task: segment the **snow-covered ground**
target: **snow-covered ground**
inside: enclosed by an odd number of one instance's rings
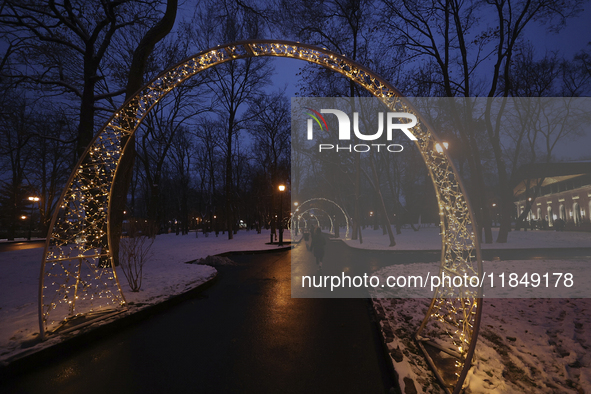
[[[2,239],[0,239],[0,243],[15,242],[21,242],[28,241],[28,239],[26,238],[14,238],[14,239],[9,241],[8,239],[4,238]],[[45,240],[45,238],[33,237],[32,236],[31,241],[34,241]]]
[[[466,286],[476,292],[480,286],[483,291],[483,297],[488,298],[591,298],[591,262],[587,259],[574,259],[554,260],[537,259],[533,260],[507,260],[483,261],[483,272],[478,275],[469,272],[465,278],[447,273],[439,274],[440,262],[426,263],[398,264],[385,267],[372,274],[379,277],[382,285],[387,282],[389,277],[391,282],[386,286],[377,286],[373,292],[373,296],[379,298],[417,298],[432,297],[434,290],[442,283],[448,286],[455,283],[455,287]]]
[[[381,249],[394,250],[441,250],[441,241],[438,227],[424,227],[417,231],[410,229],[403,229],[401,235],[395,235],[396,247],[389,247],[389,235],[383,235],[383,231],[368,227],[362,231],[363,241],[361,245],[358,240],[345,240],[348,245],[356,248],[377,250]],[[514,249],[549,248],[591,247],[591,232],[562,232],[537,230],[533,231],[513,231],[509,233],[507,243],[480,244],[483,249]],[[493,240],[497,240],[498,228],[493,228]]]
[[[216,238],[214,233],[206,237],[199,233],[199,238],[195,238],[195,232],[184,236],[172,234],[158,235],[152,247],[152,256],[144,267],[141,291],[135,293],[131,292],[123,274],[118,274],[127,302],[131,304],[130,313],[165,300],[173,296],[189,290],[213,278],[217,271],[209,266],[190,264],[186,262],[225,252],[276,249],[277,245],[266,245],[270,237],[270,232],[264,230],[261,234],[251,231],[239,231],[233,240],[228,240],[226,235],[220,234]],[[21,344],[38,336],[38,326],[37,307],[39,278],[43,248],[34,248],[25,250],[4,252],[0,253],[0,362],[22,352]],[[54,337],[42,344],[35,345],[36,349],[54,344],[60,338]],[[287,242],[291,236],[287,231],[284,235]]]
[[[465,382],[467,393],[590,393],[591,386],[591,298],[485,298],[483,304],[481,327],[472,367]],[[430,298],[384,298],[388,290],[375,289],[373,302],[381,321],[382,327],[403,392],[406,386],[414,385],[418,393],[443,393],[420,351],[416,346],[413,337],[421,323],[429,306]],[[502,271],[523,272],[534,266],[556,271],[568,267],[576,272],[574,281],[588,287],[589,261],[576,260],[554,261],[528,261],[484,262],[484,269],[497,274]],[[383,279],[390,275],[420,274],[437,265],[420,263],[403,266],[389,266],[375,273]],[[555,296],[553,283],[545,294],[549,297]],[[579,296],[590,297],[588,290]],[[421,297],[425,297],[424,293],[417,293]],[[500,295],[507,297],[510,293]]]
[[[468,376],[466,393],[591,393],[591,298],[568,299],[556,298],[486,299],[484,303],[480,335],[474,359],[474,365]],[[142,289],[139,293],[130,293],[124,277],[120,275],[126,298],[130,303],[151,305],[199,285],[215,275],[215,270],[208,266],[189,264],[183,262],[229,251],[275,249],[276,245],[265,245],[269,240],[269,231],[261,233],[240,231],[231,242],[224,235],[195,238],[194,233],[184,236],[170,234],[158,236],[153,247],[153,257],[145,267]],[[22,351],[20,344],[34,337],[37,332],[37,289],[42,248],[0,253],[0,362]],[[417,349],[412,338],[421,322],[430,300],[426,298],[392,299],[375,297],[374,302],[378,311],[383,311],[381,323],[389,342],[388,346],[400,361],[393,360],[403,391],[411,379],[418,393],[442,393],[424,359]],[[482,247],[526,248],[591,246],[591,233],[529,231],[511,233],[507,245],[485,245]],[[590,262],[579,260],[551,261],[528,261],[484,262],[484,269],[498,274],[502,268],[507,272],[521,272],[529,266],[580,269],[574,280],[589,280],[582,270]],[[440,239],[437,228],[422,228],[418,233],[406,228],[396,239],[398,244],[395,249],[440,249]],[[364,229],[364,244],[359,245],[358,241],[347,241],[351,246],[372,249],[388,249],[388,238],[379,231]],[[426,270],[435,271],[439,263],[424,264],[385,267],[379,275],[399,275],[402,268],[405,274],[419,274]],[[42,346],[49,346],[60,338],[47,340]]]
[[[465,382],[466,393],[590,393],[591,386],[591,298],[486,298],[484,301],[480,335],[478,341],[472,367]],[[430,302],[430,298],[413,298],[412,292],[397,295],[410,298],[388,299],[388,290],[376,289],[374,302],[389,349],[393,355],[392,359],[403,392],[413,392],[411,385],[420,393],[443,393],[420,350],[416,347],[413,337],[421,323]],[[576,297],[590,297],[590,292],[585,288],[591,279],[590,262],[581,260],[548,261],[533,260],[527,261],[484,262],[484,271],[495,274],[517,272],[520,279],[525,272],[574,272]],[[441,250],[441,239],[438,227],[427,227],[419,230],[403,229],[402,234],[394,236],[397,244],[394,248],[389,247],[389,238],[380,231],[367,228],[363,231],[363,242],[347,240],[347,244],[356,248],[378,250]],[[521,249],[591,247],[591,232],[512,231],[506,244],[482,244],[482,249]],[[418,275],[437,272],[439,263],[386,267],[375,274],[383,279],[390,275]],[[544,297],[558,297],[559,292],[549,288]],[[508,290],[495,293],[497,297],[513,297]],[[529,296],[521,284],[520,296]],[[415,297],[425,297],[424,292],[416,292]],[[495,240],[499,229],[493,229],[493,236]]]
[[[480,333],[473,361],[473,366],[467,376],[465,393],[508,393],[590,393],[591,387],[591,299],[486,299],[484,305]],[[385,312],[385,320],[381,321],[382,329],[395,335],[389,337],[387,345],[393,356],[392,361],[397,372],[403,393],[406,386],[414,386],[418,393],[443,393],[420,351],[414,343],[413,336],[420,324],[429,305],[430,299],[375,299],[374,303],[377,309]]]

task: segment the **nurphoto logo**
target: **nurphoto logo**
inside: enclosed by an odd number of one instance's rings
[[[412,133],[410,129],[417,125],[417,119],[415,115],[404,112],[387,112],[384,116],[384,112],[378,112],[377,117],[378,124],[377,131],[372,134],[365,134],[360,131],[359,124],[359,112],[353,112],[353,132],[356,138],[362,141],[376,141],[382,137],[385,129],[387,141],[392,141],[395,130],[400,130],[412,141],[418,140]],[[328,124],[322,114],[330,114],[336,116],[338,123],[338,137],[339,141],[346,141],[351,140],[351,122],[349,117],[345,112],[335,109],[320,109],[319,112],[309,107],[305,107],[305,113],[311,117],[307,119],[307,140],[313,140],[314,134],[314,123],[317,124],[321,131],[329,131]],[[319,152],[333,150],[337,152],[343,151],[352,152],[368,152],[373,149],[379,152],[383,150],[394,153],[403,151],[403,146],[399,144],[389,144],[381,143],[346,145],[343,146],[323,143],[319,145]],[[411,120],[408,122],[399,122],[403,119]]]

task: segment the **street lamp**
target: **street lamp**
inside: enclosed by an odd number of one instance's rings
[[[279,220],[279,245],[277,246],[283,246],[283,238],[282,217],[282,199],[283,193],[285,190],[285,185],[279,185],[278,187],[280,194],[280,199]]]
[[[35,196],[29,196],[28,199],[29,200],[31,204],[29,225],[28,240],[31,240],[32,230],[33,221],[33,217],[34,203],[39,201],[40,199],[39,197]]]
[[[496,203],[492,203],[493,221],[493,226],[496,226],[496,223],[500,221],[497,219],[499,219],[496,207],[497,207],[497,205]]]
[[[299,219],[298,219],[295,224],[295,236],[299,235],[298,234],[299,226]],[[294,202],[294,205],[296,208],[295,212],[297,212],[299,208],[298,207],[299,203],[298,202]],[[293,224],[293,217],[292,219],[292,226]]]

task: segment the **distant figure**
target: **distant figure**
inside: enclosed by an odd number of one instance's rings
[[[310,250],[312,250],[316,259],[316,263],[318,267],[318,269],[322,269],[322,261],[324,256],[325,248],[326,241],[323,235],[320,227],[316,227],[312,232],[312,240]]]
[[[306,230],[303,230],[303,239],[304,239],[307,250],[310,250],[311,246],[311,244],[309,244],[310,238],[310,232],[308,229],[304,229]]]
[[[541,227],[543,230],[547,230],[549,226],[548,227],[548,222],[545,218],[543,219],[542,219],[541,223]]]

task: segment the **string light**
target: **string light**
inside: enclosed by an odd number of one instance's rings
[[[305,205],[313,201],[324,201],[332,204],[339,208],[345,219],[346,223],[346,228],[345,239],[348,239],[350,231],[349,217],[343,208],[333,201],[325,198],[318,197],[316,198],[312,198],[307,200],[300,204],[297,205],[299,205],[297,209],[295,211],[296,213],[301,211]],[[331,222],[332,224],[332,220],[331,218]]]
[[[454,275],[479,275],[482,271],[478,242],[473,233],[474,223],[470,208],[452,164],[434,133],[396,89],[364,67],[344,57],[319,48],[292,42],[255,40],[217,47],[203,52],[173,67],[152,81],[115,113],[89,146],[70,178],[53,218],[44,255],[40,286],[39,317],[42,336],[57,323],[49,318],[50,313],[59,314],[61,322],[86,311],[96,311],[104,307],[120,307],[126,304],[115,272],[110,247],[104,243],[109,233],[108,214],[113,182],[122,152],[122,139],[134,133],[145,116],[159,100],[187,79],[209,68],[234,59],[261,56],[284,57],[294,58],[317,64],[341,74],[363,87],[393,111],[414,114],[420,122],[411,130],[435,186],[441,220],[442,254],[440,271]],[[437,289],[424,321],[417,333],[417,339],[443,330],[451,344],[461,356],[456,363],[458,376],[465,376],[476,341],[481,303],[479,292],[471,288],[441,287]],[[456,393],[462,383],[461,378],[456,385]]]

